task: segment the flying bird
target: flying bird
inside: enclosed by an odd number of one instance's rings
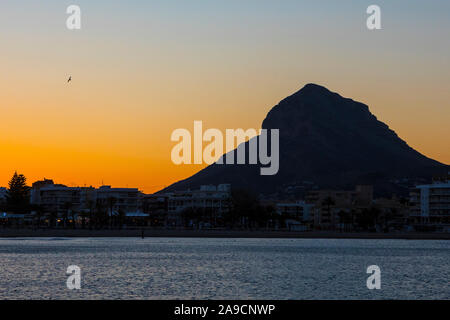
[[[71,75],[67,81],[68,82],[70,82],[72,80]]]

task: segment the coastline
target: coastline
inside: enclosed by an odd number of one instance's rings
[[[253,231],[247,230],[176,230],[154,229],[144,229],[144,238],[168,237],[181,238],[255,238],[318,239],[394,239],[417,240],[450,240],[450,233],[418,233],[414,232],[406,233],[377,233],[355,232],[341,232],[319,231],[298,232],[294,231],[275,231],[257,230]],[[0,229],[0,238],[18,238],[51,237],[67,237],[71,238],[86,237],[129,237],[142,238],[142,229],[102,230],[74,229]]]

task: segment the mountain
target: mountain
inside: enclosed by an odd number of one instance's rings
[[[211,165],[189,178],[172,185],[162,191],[182,190],[189,188],[193,189],[206,184],[230,183],[233,188],[247,188],[263,194],[274,194],[281,196],[289,190],[304,190],[310,187],[322,188],[353,189],[356,184],[372,184],[377,195],[396,193],[404,194],[408,192],[407,184],[419,181],[427,181],[435,174],[443,174],[450,170],[449,166],[424,156],[412,148],[384,123],[378,120],[369,110],[368,106],[344,97],[316,84],[308,84],[296,93],[286,98],[270,110],[262,124],[262,129],[279,129],[280,163],[278,174],[271,176],[260,176],[260,165]],[[248,141],[246,145],[248,151]]]

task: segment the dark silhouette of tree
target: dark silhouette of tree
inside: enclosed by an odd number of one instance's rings
[[[109,197],[107,198],[107,202],[109,213],[109,224],[111,229],[112,229],[113,223],[114,214],[114,210],[113,210],[115,205],[117,201],[118,200],[114,197]]]
[[[199,223],[202,217],[202,215],[199,209],[194,207],[189,207],[182,210],[181,215],[182,222],[184,227],[188,227],[190,222],[198,226]]]
[[[338,213],[339,219],[341,224],[344,224],[344,229],[346,229],[348,225],[352,223],[352,213],[342,210],[341,209]]]
[[[381,210],[379,208],[375,207],[371,207],[370,212],[371,217],[373,222],[373,225],[375,228],[378,223],[380,214],[381,214]]]
[[[18,175],[16,171],[8,184],[9,187],[7,191],[7,204],[8,210],[18,213],[25,213],[31,208],[29,207],[30,201],[29,193],[30,191],[30,187],[26,185],[26,178],[23,174],[19,174]]]
[[[94,207],[94,202],[92,200],[88,200],[87,203],[88,211],[89,229],[92,229],[94,217],[93,213]]]
[[[409,206],[410,202],[409,204],[410,200],[407,198],[401,197],[399,201],[403,206]]]
[[[335,202],[333,198],[329,196],[325,198],[322,203],[323,206],[326,206],[327,210],[327,216],[330,220],[330,223],[332,223],[334,228],[334,217],[331,217],[331,207],[335,205]]]
[[[63,224],[64,228],[66,228],[68,224],[67,221],[68,223],[69,216],[69,212],[70,212],[72,207],[72,203],[70,202],[65,202],[63,205]]]
[[[355,217],[357,214],[357,210],[353,209],[351,209],[350,214],[350,226],[353,231],[355,228]]]
[[[227,214],[226,220],[230,223],[232,227],[238,225],[247,228],[251,227],[252,224],[257,222],[258,218],[258,212],[261,207],[259,203],[259,199],[255,194],[248,190],[241,189],[237,189],[232,191],[231,198],[232,207],[228,215]]]
[[[79,213],[79,214],[81,218],[81,228],[84,229],[85,229],[86,225],[86,218],[90,217],[89,216],[89,212],[84,211],[86,210],[81,210]]]
[[[122,227],[125,221],[126,215],[126,213],[121,209],[119,209],[117,219],[118,217],[118,225],[119,229],[122,229]]]
[[[384,228],[384,232],[389,232],[390,222],[397,218],[398,214],[398,209],[396,208],[391,208],[384,212],[383,211],[382,218],[384,223],[383,228]]]
[[[72,208],[69,210],[72,223],[72,228],[75,229],[76,227],[76,211]]]
[[[40,228],[42,216],[43,216],[44,208],[40,205],[32,205],[31,208],[35,213],[36,225],[37,228]]]
[[[378,222],[378,218],[381,212],[379,208],[375,207],[371,207],[369,208],[364,208],[361,212],[357,217],[356,221],[359,226],[365,230],[372,230],[374,231],[376,226]]]
[[[273,228],[274,227],[276,222],[280,219],[280,215],[278,215],[274,206],[272,205],[268,205],[266,206],[258,206],[258,213],[256,217],[256,219],[258,227],[263,227],[267,229],[269,228]]]
[[[107,226],[108,218],[108,209],[103,202],[99,199],[98,198],[96,203],[95,210],[95,225],[96,229],[103,228],[106,224]]]
[[[56,209],[51,209],[48,216],[49,223],[49,227],[52,228],[56,225],[56,221],[58,216]]]

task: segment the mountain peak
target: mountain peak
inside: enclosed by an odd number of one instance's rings
[[[314,83],[308,83],[302,88],[290,96],[289,96],[281,101],[280,104],[291,103],[295,103],[299,105],[309,104],[322,105],[336,104],[340,104],[344,101],[351,102],[354,100],[343,97],[337,93],[330,90],[324,86],[319,85]]]
[[[328,97],[332,96],[341,97],[340,95],[336,93],[331,91],[327,88],[323,86],[313,83],[308,83],[302,88],[290,97],[301,96],[315,96],[315,97],[319,96],[324,97]]]
[[[313,83],[307,83],[303,88],[298,91],[301,92],[331,92],[330,90],[323,86]]]
[[[342,96],[337,93],[331,91],[325,87],[314,83],[308,83],[298,91],[284,99],[269,112],[262,125],[262,128],[297,128],[306,122],[310,124],[316,123],[321,126],[326,125],[332,125],[337,122],[341,122],[341,128],[344,129],[349,126],[351,127],[354,122],[360,123],[372,120],[377,120],[375,116],[371,114],[367,105]]]
[[[258,167],[247,165],[211,165],[190,178],[173,185],[167,190],[182,189],[207,184],[231,183],[234,187],[249,188],[262,193],[271,193],[282,192],[286,186],[299,186],[304,181],[312,182],[319,188],[335,188],[339,189],[352,188],[357,184],[372,184],[378,194],[388,194],[394,192],[407,194],[408,189],[391,183],[397,179],[408,177],[409,179],[428,178],[435,174],[447,172],[449,167],[426,157],[410,147],[385,124],[377,119],[369,110],[367,105],[342,96],[320,85],[309,83],[297,92],[283,100],[269,111],[262,125],[262,129],[279,129],[280,170],[276,176],[260,176]]]

